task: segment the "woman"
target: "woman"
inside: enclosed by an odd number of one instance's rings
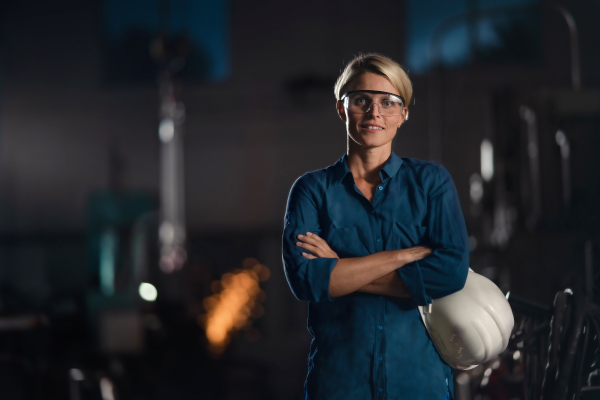
[[[293,185],[288,200],[283,239],[283,255],[286,277],[294,295],[309,305],[308,329],[312,336],[305,389],[306,399],[450,399],[453,395],[452,370],[439,356],[423,324],[417,307],[460,290],[465,282],[468,270],[468,249],[466,229],[455,187],[447,171],[440,165],[433,162],[398,157],[391,149],[397,129],[406,121],[413,88],[404,70],[393,60],[377,54],[358,55],[347,65],[335,85],[338,115],[345,124],[347,133],[347,153],[335,164],[325,169],[304,174]]]

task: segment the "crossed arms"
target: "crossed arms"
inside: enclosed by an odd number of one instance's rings
[[[457,194],[449,174],[439,165],[439,175],[426,191],[428,195],[425,207],[425,218],[419,222],[425,229],[427,236],[425,242],[430,248],[422,246],[380,252],[362,257],[339,258],[326,241],[318,236],[322,231],[320,211],[326,211],[321,201],[326,195],[326,188],[317,175],[308,173],[296,181],[289,195],[283,234],[283,262],[287,280],[293,293],[298,300],[318,302],[358,292],[412,299],[418,305],[426,305],[436,298],[444,297],[461,289],[464,285],[468,271],[469,260],[468,237]]]
[[[313,254],[303,252],[302,256],[308,259],[325,258],[333,258],[338,259],[330,275],[329,286],[329,297],[334,298],[346,295],[357,291],[367,293],[404,298],[409,298],[410,294],[396,270],[411,262],[419,260],[431,254],[431,248],[420,246],[399,250],[385,251],[362,257],[340,259],[337,254],[329,246],[324,239],[313,233],[307,232],[306,235],[298,235],[299,242],[295,244]]]

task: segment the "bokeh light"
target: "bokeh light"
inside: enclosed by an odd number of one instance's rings
[[[205,330],[210,352],[216,355],[222,354],[229,344],[233,334],[242,329],[247,330],[251,328],[252,320],[260,317],[264,314],[264,310],[260,303],[266,299],[265,293],[261,289],[259,283],[267,280],[270,276],[270,269],[253,258],[249,258],[243,261],[243,268],[223,274],[220,280],[211,283],[212,295],[204,299],[203,306],[207,313],[198,316],[198,322]],[[260,337],[259,332],[254,330],[247,336],[254,341]]]
[[[147,301],[151,302],[156,300],[157,296],[157,290],[152,284],[148,283],[142,282],[139,287],[139,294],[141,298]]]

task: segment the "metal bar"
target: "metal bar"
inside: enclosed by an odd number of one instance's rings
[[[574,400],[579,400],[581,393],[581,378],[583,371],[583,367],[586,357],[587,346],[589,337],[589,332],[591,327],[590,324],[589,317],[587,317],[584,326],[585,333],[581,355],[577,368],[576,373],[576,384],[574,389],[575,391]]]
[[[571,55],[571,79],[572,85],[575,90],[581,90],[581,80],[580,57],[578,41],[578,30],[574,18],[570,12],[557,2],[552,3],[565,19],[569,32]]]

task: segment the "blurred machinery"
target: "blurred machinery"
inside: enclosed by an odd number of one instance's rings
[[[185,248],[186,238],[184,194],[183,129],[183,123],[185,119],[185,108],[178,95],[176,88],[176,76],[185,66],[186,58],[189,52],[189,44],[184,36],[168,41],[165,34],[161,34],[154,41],[151,48],[153,57],[161,66],[162,71],[159,78],[159,90],[161,102],[160,111],[159,136],[161,144],[160,157],[160,220],[159,229],[160,251],[159,265],[162,271],[168,274],[181,269],[187,258],[187,253]]]
[[[544,11],[562,18],[561,32],[570,39],[570,87],[515,87],[491,91],[487,129],[481,140],[480,152],[481,168],[470,177],[471,267],[493,280],[506,292],[510,290],[510,302],[516,315],[515,326],[508,350],[497,359],[472,371],[457,374],[457,399],[573,399],[598,398],[599,338],[598,311],[600,273],[594,263],[600,248],[600,156],[600,92],[582,87],[576,23],[568,10],[556,4],[548,4]],[[441,73],[438,69],[437,79],[430,80],[430,91],[438,101],[429,103],[441,115]],[[433,123],[432,157],[441,157],[437,144],[442,135]],[[451,23],[478,18],[477,12],[452,19]],[[513,12],[516,7],[492,9],[489,13]]]

